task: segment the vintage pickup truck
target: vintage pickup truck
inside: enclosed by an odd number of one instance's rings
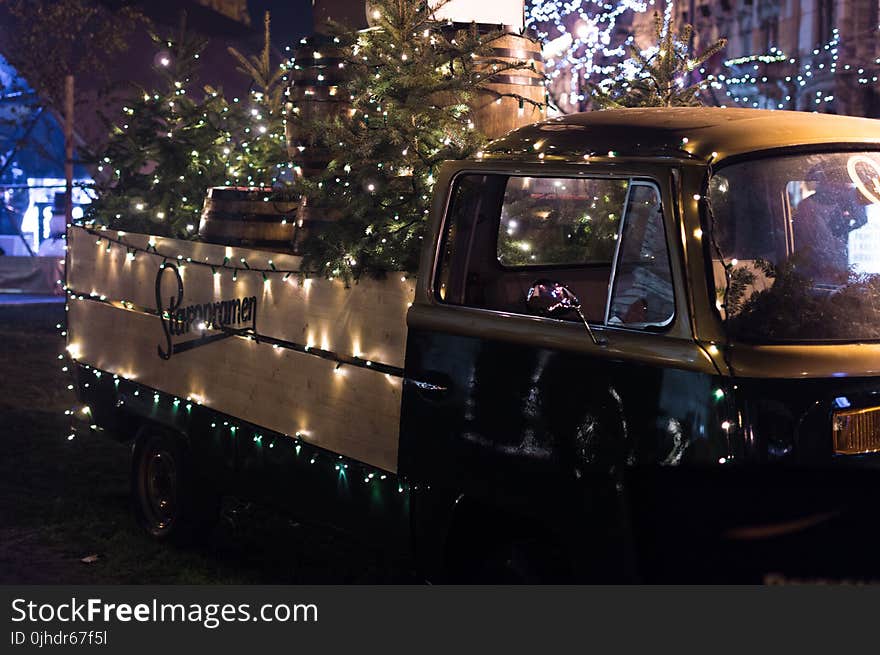
[[[298,256],[74,225],[68,234],[69,347],[87,428],[133,442],[133,506],[148,532],[165,540],[207,533],[221,493],[258,495],[308,519],[358,531],[412,556],[429,580],[749,581],[873,576],[877,568],[880,393],[880,122],[864,119],[800,113],[716,108],[607,110],[556,118],[516,130],[468,161],[447,162],[439,176],[418,277],[363,278],[356,286],[298,275]]]

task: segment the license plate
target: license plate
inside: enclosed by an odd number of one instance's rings
[[[835,454],[850,455],[880,452],[880,407],[834,412],[833,421],[833,437]]]

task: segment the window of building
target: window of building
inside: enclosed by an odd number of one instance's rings
[[[456,179],[447,219],[436,287],[439,299],[445,303],[527,315],[526,297],[533,282],[546,277],[567,286],[581,301],[583,313],[591,323],[644,328],[668,324],[674,312],[672,285],[659,191],[653,182],[623,178],[577,178],[463,174]]]

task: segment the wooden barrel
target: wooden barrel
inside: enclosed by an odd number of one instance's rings
[[[512,130],[546,118],[546,92],[544,84],[544,65],[540,42],[527,36],[506,33],[489,43],[490,50],[482,58],[487,77],[483,90],[477,93],[470,103],[472,117],[476,128],[490,138],[500,137]],[[525,62],[529,68],[506,70],[493,74],[493,70],[515,62]]]
[[[305,254],[304,246],[309,238],[322,234],[335,223],[341,219],[342,215],[339,211],[328,208],[312,202],[309,198],[303,196],[300,200],[297,209],[297,214],[295,238],[293,250],[295,254]]]
[[[293,252],[297,236],[297,201],[279,197],[277,193],[271,189],[247,187],[214,187],[209,190],[203,206],[198,235],[205,241],[227,245],[269,250],[277,252]]]
[[[347,111],[350,105],[345,89],[347,69],[341,66],[344,62],[343,50],[326,37],[316,35],[297,47],[294,52],[294,62],[289,90],[289,101],[292,106],[292,115],[286,125],[287,148],[292,160],[306,177],[318,176],[326,167],[330,160],[327,148],[317,139],[311,139],[299,131],[299,125],[317,117],[329,118]]]

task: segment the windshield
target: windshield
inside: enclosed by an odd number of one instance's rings
[[[725,167],[711,177],[709,222],[716,303],[731,337],[749,341],[851,341],[880,339],[880,152],[860,153],[826,153],[758,159]]]

